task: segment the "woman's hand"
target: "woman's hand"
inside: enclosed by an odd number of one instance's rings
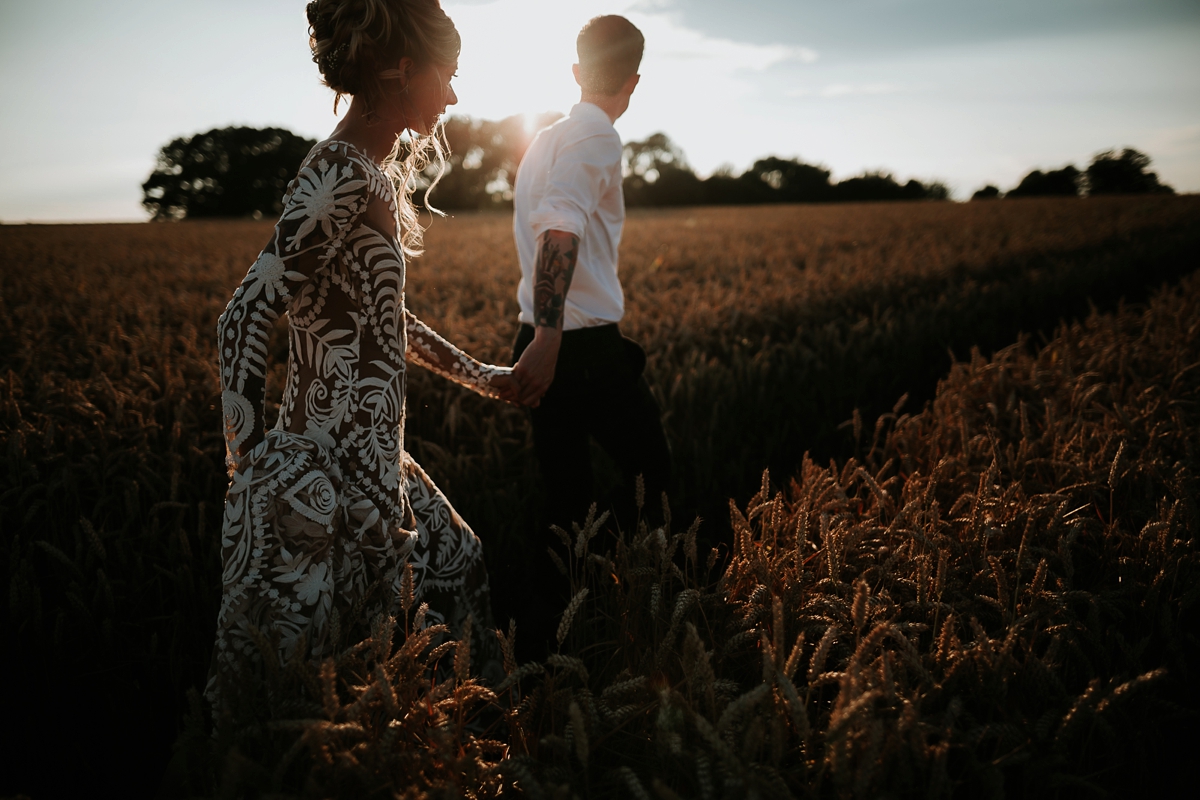
[[[520,378],[507,368],[503,368],[503,370],[492,375],[488,381],[489,387],[494,390],[500,400],[515,404],[520,404],[520,400],[522,388]]]

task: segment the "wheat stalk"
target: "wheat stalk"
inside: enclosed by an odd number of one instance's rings
[[[577,592],[573,597],[565,610],[557,630],[556,636],[559,647],[561,647],[569,632],[575,616],[581,607],[589,592],[589,587],[584,587]]]

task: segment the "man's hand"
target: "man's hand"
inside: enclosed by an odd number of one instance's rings
[[[567,295],[575,269],[579,248],[579,236],[560,230],[544,231],[538,240],[539,248],[534,268],[533,293],[535,326],[535,337],[512,370],[520,385],[520,403],[535,408],[553,381],[562,335]]]
[[[520,402],[521,386],[520,378],[511,370],[505,370],[491,375],[488,381],[489,386],[494,390],[500,400],[515,404]]]
[[[541,398],[549,388],[553,381],[562,335],[561,330],[545,326],[537,326],[534,339],[523,352],[513,369],[513,373],[520,385],[520,403],[532,407],[537,407]]]

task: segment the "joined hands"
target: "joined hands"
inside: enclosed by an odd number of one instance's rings
[[[520,403],[530,407],[537,407],[542,397],[552,384],[562,337],[562,331],[548,326],[537,326],[534,339],[523,352],[513,370],[513,374],[521,384]]]
[[[511,369],[504,368],[489,379],[489,384],[500,400],[533,408],[538,407],[543,396],[553,382],[562,333],[557,329],[539,326],[536,330],[535,337]]]

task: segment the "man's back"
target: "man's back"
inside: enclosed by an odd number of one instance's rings
[[[565,117],[539,133],[525,155],[518,172],[514,194],[514,236],[523,273],[518,292],[521,323],[535,324],[533,289],[538,237],[548,230],[564,231],[580,237],[578,260],[567,299],[563,329],[570,330],[620,321],[624,312],[624,299],[618,276],[618,250],[625,213],[621,179],[621,141],[606,113],[591,103],[581,102]]]

